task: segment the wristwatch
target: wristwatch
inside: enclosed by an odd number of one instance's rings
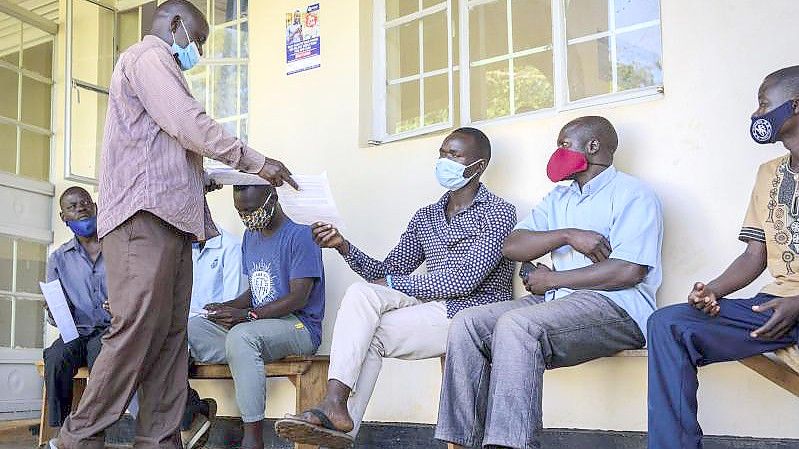
[[[247,315],[246,319],[250,322],[258,320],[258,316],[254,310],[255,309],[249,309],[247,313]]]

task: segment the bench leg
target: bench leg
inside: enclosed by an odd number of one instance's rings
[[[313,362],[308,371],[303,374],[289,378],[295,386],[296,398],[296,413],[298,414],[318,404],[323,399],[326,388],[328,369],[328,362]],[[319,446],[301,444],[295,444],[295,449],[314,449]]]
[[[40,422],[39,435],[38,442],[39,446],[46,444],[52,437],[52,430],[48,424],[49,418],[48,398],[46,386],[43,382],[43,388],[41,409]]]
[[[787,366],[773,360],[764,355],[757,355],[739,361],[744,365],[751,369],[782,388],[799,397],[799,373]]]

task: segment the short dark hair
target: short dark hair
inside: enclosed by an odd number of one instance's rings
[[[275,190],[273,186],[268,184],[252,184],[250,185],[235,185],[233,186],[233,190],[234,192],[238,192],[250,189],[251,188],[262,188],[265,190]]]
[[[799,65],[795,66],[791,66],[780,69],[766,76],[764,82],[769,82],[773,86],[779,87],[789,99],[795,99],[799,98]]]
[[[77,186],[71,186],[64,191],[59,198],[59,205],[67,195],[74,194],[83,194],[93,200],[90,193],[85,189],[81,187]]]
[[[600,116],[584,116],[573,120],[564,126],[562,130],[577,130],[581,139],[586,139],[582,142],[587,143],[587,139],[599,139],[601,145],[610,151],[615,152],[618,146],[618,135],[613,125],[607,118]]]
[[[477,128],[469,127],[462,127],[453,131],[450,135],[454,135],[457,134],[469,136],[473,138],[476,146],[476,149],[481,158],[489,161],[491,157],[491,144],[487,135]]]

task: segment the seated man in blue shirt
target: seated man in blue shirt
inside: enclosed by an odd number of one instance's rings
[[[247,280],[242,271],[241,256],[241,240],[217,225],[220,235],[203,242],[195,242],[192,249],[193,271],[193,283],[189,317],[204,315],[206,305],[236,298],[247,289]],[[216,414],[217,403],[211,398],[201,399],[196,391],[190,388],[183,420],[181,424],[181,436],[184,448],[191,449],[204,446],[207,440],[211,422]],[[189,335],[189,341],[193,336]]]
[[[96,232],[96,205],[87,191],[79,187],[70,187],[60,197],[60,217],[73,233],[74,237],[51,254],[47,263],[47,282],[59,280],[71,309],[79,335],[77,339],[65,344],[60,336],[48,349],[44,349],[45,381],[48,394],[49,426],[60,427],[71,411],[73,378],[80,367],[87,366],[91,369],[101,349],[101,339],[110,324],[110,316],[104,307],[107,296],[104,261]],[[54,325],[52,318],[48,316],[48,321]]]
[[[501,244],[517,220],[514,206],[489,191],[480,181],[491,157],[491,145],[487,136],[475,128],[460,128],[449,135],[439,147],[435,173],[439,184],[448,190],[438,201],[417,211],[397,245],[383,261],[373,259],[345,239],[332,225],[314,224],[314,233],[320,246],[336,249],[355,272],[368,282],[355,283],[347,290],[339,309],[333,334],[326,396],[318,406],[301,415],[278,421],[275,426],[279,435],[295,442],[335,448],[349,446],[357,432],[381,369],[383,357],[416,360],[439,357],[445,353],[447,333],[452,317],[461,310],[477,305],[509,300],[512,296],[512,262],[501,255]],[[424,263],[426,273],[413,273]]]
[[[539,439],[542,427],[542,391],[544,370],[575,365],[624,350],[644,347],[646,319],[655,309],[655,294],[661,282],[660,255],[663,229],[660,203],[654,192],[639,180],[617,170],[611,165],[618,142],[616,132],[611,123],[603,117],[581,117],[567,124],[558,137],[558,148],[550,159],[547,172],[552,181],[572,180],[572,184],[556,186],[504,242],[503,253],[512,260],[529,262],[551,253],[553,269],[541,264],[524,264],[524,283],[531,296],[511,301],[474,308],[455,316],[449,336],[436,438],[462,446],[524,449],[540,447]]]
[[[310,228],[294,222],[282,212],[274,186],[234,186],[234,203],[246,228],[242,244],[242,259],[243,273],[249,277],[249,288],[235,299],[222,303],[211,303],[204,306],[205,316],[190,317],[188,331],[190,352],[195,361],[203,363],[227,363],[230,367],[236,391],[236,399],[244,425],[244,437],[240,446],[245,449],[264,449],[263,426],[265,417],[266,387],[264,364],[292,355],[311,355],[315,353],[321,341],[325,302],[324,291],[324,273],[320,248],[314,243]]]

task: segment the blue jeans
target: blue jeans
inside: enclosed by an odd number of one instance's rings
[[[711,317],[687,304],[673,305],[656,311],[649,319],[648,332],[649,365],[648,384],[648,449],[701,449],[702,432],[697,419],[697,367],[719,362],[738,360],[796,344],[799,333],[796,325],[780,339],[767,341],[750,337],[750,332],[763,325],[772,313],[759,313],[752,311],[751,306],[764,304],[775,297],[771,295],[760,294],[750,299],[723,299],[719,301],[721,311],[717,317]]]

